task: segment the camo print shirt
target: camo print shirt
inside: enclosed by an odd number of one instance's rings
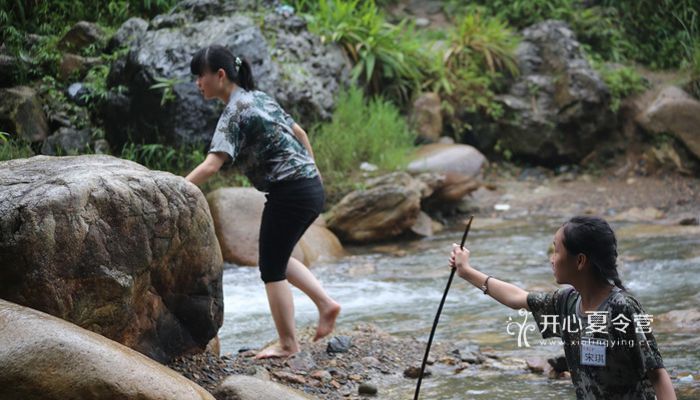
[[[294,121],[270,96],[260,91],[247,91],[239,86],[231,95],[228,103],[218,121],[209,152],[223,152],[229,155],[231,160],[248,178],[258,190],[267,191],[271,183],[275,182],[317,177],[318,173],[313,159],[303,145],[296,137],[292,129]]]
[[[580,306],[580,294],[570,287],[550,292],[530,292],[527,298],[528,305],[544,338],[560,337],[563,343],[567,362],[578,399],[655,399],[655,393],[651,382],[646,375],[648,371],[664,367],[651,327],[647,327],[644,321],[651,322],[650,316],[645,313],[639,302],[628,293],[615,287],[610,295],[595,312],[582,313]],[[605,366],[584,365],[581,361],[581,337],[591,337],[608,340],[604,348],[605,355]]]

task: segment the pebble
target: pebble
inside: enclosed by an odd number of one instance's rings
[[[420,375],[420,367],[418,367],[413,366],[405,369],[403,373],[404,377],[412,379],[417,379]],[[423,372],[423,377],[427,377],[432,375],[431,371],[427,369]]]
[[[359,384],[358,393],[361,395],[369,395],[373,396],[377,394],[378,390],[376,386],[370,383],[365,383]]]
[[[327,353],[343,353],[348,352],[352,344],[352,340],[350,336],[335,336],[329,340],[327,348]]]

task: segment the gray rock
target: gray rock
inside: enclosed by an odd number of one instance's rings
[[[39,142],[44,140],[47,136],[49,132],[48,122],[38,95],[32,88],[24,86],[14,87],[0,90],[0,131],[8,132],[14,136],[32,142]]]
[[[138,17],[133,17],[125,21],[117,31],[110,39],[106,51],[111,52],[121,47],[129,47],[138,42],[143,34],[148,30],[148,22]]]
[[[676,86],[670,86],[661,90],[652,103],[634,119],[647,131],[655,134],[664,133],[670,133],[679,139],[696,158],[700,160],[700,102]]]
[[[394,238],[406,232],[415,224],[420,212],[421,199],[423,190],[428,190],[426,186],[421,182],[412,178],[407,173],[397,173],[383,176],[367,182],[367,189],[351,192],[340,200],[325,216],[328,228],[336,234],[341,241],[366,243]]]
[[[327,347],[327,353],[343,353],[348,352],[352,344],[352,338],[349,336],[333,336],[329,341]]]
[[[286,364],[294,371],[303,371],[307,372],[312,370],[316,368],[316,364],[314,360],[308,352],[303,351],[293,355],[286,360]]]
[[[223,106],[216,101],[205,101],[197,89],[189,69],[191,57],[199,49],[211,44],[222,44],[252,64],[253,74],[259,89],[269,93],[293,116],[301,117],[302,121],[330,117],[334,104],[335,95],[340,86],[348,82],[350,67],[341,49],[333,44],[323,44],[320,39],[307,31],[304,20],[297,16],[287,18],[245,1],[221,3],[217,1],[201,0],[180,2],[170,13],[154,18],[149,29],[139,35],[139,39],[131,43],[131,51],[122,59],[113,64],[108,80],[111,88],[120,85],[127,88],[123,95],[109,95],[100,113],[105,121],[107,139],[118,149],[128,140],[126,132],[134,132],[133,140],[151,143],[161,140],[174,145],[209,142]],[[174,99],[161,107],[162,91],[148,89],[161,77],[178,81],[173,86]],[[264,21],[265,35],[260,31],[257,21]]]
[[[510,151],[516,158],[542,164],[576,163],[590,153],[598,143],[606,138],[615,127],[615,116],[610,109],[610,92],[600,76],[589,64],[580,45],[571,29],[564,22],[548,20],[527,28],[522,32],[523,39],[516,53],[521,74],[510,87],[507,94],[497,97],[504,107],[505,115],[496,123],[474,124],[479,148],[490,149],[499,141],[502,148]]]
[[[206,390],[166,367],[128,348],[102,336],[50,315],[0,299],[0,384],[0,399],[44,400],[83,399],[131,399],[152,400],[171,399],[210,400],[214,399]]]
[[[58,48],[63,51],[74,51],[78,52],[91,45],[97,44],[98,45],[105,40],[104,33],[100,27],[95,23],[84,21],[80,21],[73,26],[61,39],[58,44]]]
[[[77,130],[71,128],[63,127],[45,140],[41,149],[41,153],[45,155],[55,156],[74,155],[83,154],[90,151],[90,133],[89,129]]]
[[[90,91],[82,82],[77,82],[72,84],[68,87],[66,91],[67,97],[75,103],[80,106],[86,106],[87,104],[84,98],[89,95]]]
[[[249,376],[241,375],[232,375],[221,382],[213,392],[214,397],[218,400],[307,400],[312,398],[301,392],[290,388],[277,383]]]
[[[412,124],[422,139],[429,142],[433,142],[438,141],[443,130],[443,122],[441,106],[441,100],[438,93],[424,93],[417,97],[413,103],[413,107],[411,113],[411,120]]]
[[[378,390],[376,386],[370,383],[365,382],[360,384],[358,390],[358,394],[363,395],[368,395],[373,396],[377,394]]]
[[[56,157],[41,156],[0,162],[0,297],[54,315],[122,343],[159,361],[166,361],[178,356],[204,350],[222,324],[223,310],[222,276],[223,263],[207,202],[199,189],[182,178],[165,172],[151,171],[136,163],[104,155]]]

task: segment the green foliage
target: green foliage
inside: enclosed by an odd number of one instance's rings
[[[171,78],[157,77],[155,79],[157,83],[150,86],[150,89],[155,90],[162,89],[162,94],[160,106],[164,106],[168,102],[175,100],[176,98],[174,90],[175,85],[179,84],[184,82],[184,80],[177,78]]]
[[[700,99],[700,39],[697,39],[693,47],[693,52],[691,57],[685,62],[684,68],[688,71],[689,75],[688,89],[696,98]]]
[[[123,146],[120,157],[128,160],[137,162],[151,169],[156,170],[168,171],[179,174],[189,171],[205,160],[206,155],[201,146],[193,145],[184,145],[177,148],[161,144],[144,144],[128,143]]]
[[[688,59],[692,51],[692,45],[695,38],[700,37],[700,0],[602,0],[594,6],[586,7],[578,0],[479,0],[467,3],[455,0],[450,0],[444,5],[448,15],[458,15],[478,9],[489,15],[497,16],[517,29],[522,29],[535,23],[549,19],[556,19],[568,22],[581,42],[591,51],[608,61],[621,61],[628,59],[656,68],[667,68],[678,67],[684,59]]]
[[[454,116],[458,109],[473,112],[482,112],[494,118],[502,116],[502,108],[495,98],[499,84],[505,76],[513,76],[519,73],[514,55],[519,39],[505,24],[497,18],[485,17],[478,13],[465,15],[455,22],[457,26],[449,32],[446,50],[437,52],[433,57],[430,78],[425,81],[424,88],[440,93],[445,102],[444,108],[448,116]],[[455,132],[461,132],[463,127],[455,125],[457,118],[449,118]]]
[[[313,144],[316,161],[327,185],[344,185],[354,170],[355,172],[363,161],[377,165],[381,170],[392,170],[405,166],[416,135],[411,132],[404,118],[400,116],[398,109],[390,102],[377,97],[366,102],[360,89],[353,88],[339,95],[336,108],[331,122],[313,127],[310,131],[310,137]]]
[[[21,139],[11,137],[10,133],[0,131],[0,161],[4,161],[19,158],[33,157],[34,153],[29,142]]]
[[[150,18],[172,7],[178,0],[110,0],[104,1],[82,0],[0,0],[0,8],[9,17],[9,21],[12,26],[23,31],[42,34],[55,34],[65,26],[69,26],[78,21],[83,20],[98,22],[104,25],[113,26],[119,25],[132,16],[139,16]],[[5,28],[1,34],[5,40]]]
[[[700,0],[602,0],[604,6],[615,7],[618,11],[618,22],[631,45],[625,49],[627,57],[655,68],[674,68],[679,66],[683,60],[691,59],[695,40],[700,37]]]
[[[611,100],[610,107],[613,112],[617,112],[623,99],[628,96],[644,91],[648,86],[648,82],[631,67],[623,66],[610,66],[606,64],[598,65],[594,62],[593,65],[598,71],[608,87],[611,93]]]
[[[377,7],[373,0],[325,0],[313,1],[299,0],[294,4],[298,10],[304,12],[311,30],[320,35],[323,41],[332,41],[338,43],[346,52],[354,65],[352,72],[352,77],[364,86],[369,95],[383,94],[400,103],[407,102],[423,77],[428,64],[428,60],[415,33],[414,27],[405,20],[396,25],[386,22],[384,15]]]

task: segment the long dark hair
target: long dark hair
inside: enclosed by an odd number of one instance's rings
[[[578,216],[572,218],[563,225],[563,244],[569,254],[573,255],[584,254],[593,268],[594,274],[603,282],[612,282],[622,290],[626,290],[621,281],[617,268],[617,241],[613,230],[605,220],[598,217]]]
[[[246,60],[241,57],[237,57],[226,47],[219,45],[211,45],[197,51],[193,56],[190,65],[191,73],[198,76],[205,72],[210,72],[214,73],[220,69],[224,70],[228,79],[246,90],[255,90],[255,85],[250,65]]]

